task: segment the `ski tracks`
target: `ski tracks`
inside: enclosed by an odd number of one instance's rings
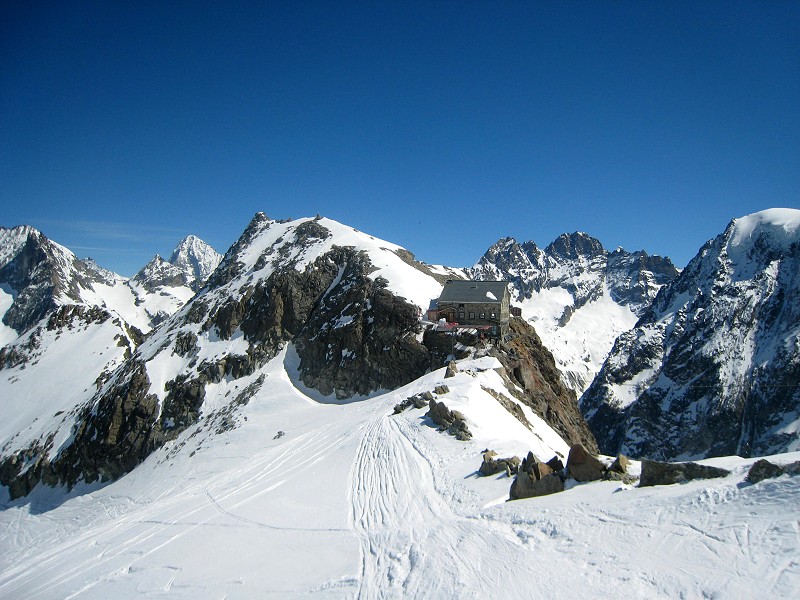
[[[483,520],[458,516],[437,491],[430,466],[393,419],[383,415],[371,421],[365,429],[350,473],[351,526],[361,542],[361,558],[359,598],[438,597],[487,597],[514,586],[513,570],[527,554],[518,542]]]

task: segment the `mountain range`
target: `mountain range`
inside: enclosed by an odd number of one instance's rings
[[[615,547],[643,573],[617,573],[604,581],[605,566],[587,562],[596,596],[738,595],[759,589],[752,564],[774,570],[789,539],[768,545],[769,532],[791,521],[791,502],[800,492],[792,478],[773,487],[741,488],[741,476],[753,461],[717,459],[733,473],[714,488],[696,484],[670,494],[677,506],[701,506],[701,515],[648,516],[664,497],[643,492],[612,508],[617,491],[634,492],[630,484],[611,482],[569,489],[564,500],[547,502],[554,517],[543,517],[532,508],[503,508],[510,480],[506,475],[476,478],[481,454],[565,460],[577,443],[590,451],[670,460],[800,451],[798,377],[800,358],[800,312],[794,307],[800,210],[774,209],[734,220],[681,271],[666,258],[604,247],[585,233],[564,234],[544,249],[503,238],[468,270],[421,263],[408,250],[322,217],[277,221],[259,212],[223,257],[193,235],[181,242],[167,261],[157,256],[129,280],[76,256],[31,227],[0,228],[0,401],[6,416],[0,429],[0,480],[6,493],[0,523],[13,535],[0,568],[0,597],[132,597],[143,592],[209,597],[234,593],[236,571],[252,585],[245,595],[402,596],[532,596],[530,577],[514,576],[536,546],[586,561],[574,544],[634,539],[654,563]],[[448,279],[507,279],[520,313],[503,339],[485,341],[473,330],[439,332],[422,317]],[[693,581],[670,543],[656,545],[624,526],[637,518],[686,536],[680,522],[689,521],[695,557],[714,534],[711,565],[734,564],[745,574],[745,586],[709,574],[703,585]],[[759,547],[747,561],[724,550],[738,537],[737,520],[770,497],[778,504],[751,529]],[[732,538],[709,532],[702,515],[723,506]],[[800,575],[788,567],[768,587],[779,595],[797,588]],[[230,550],[219,564],[194,552],[210,534],[216,545]],[[575,579],[555,569],[556,560],[549,595],[563,597]],[[648,579],[647,572],[668,561],[673,565],[671,582]],[[285,549],[266,568],[253,561],[267,546]],[[50,523],[59,523],[51,549],[38,534]],[[73,525],[68,517],[83,504],[94,511]],[[301,568],[311,555],[318,569],[311,574]],[[582,497],[602,504],[587,513]],[[567,531],[577,521],[589,534]]]

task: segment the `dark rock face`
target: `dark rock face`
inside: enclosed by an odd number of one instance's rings
[[[723,234],[707,243],[674,282],[664,288],[633,329],[619,336],[597,377],[581,398],[581,407],[604,454],[622,453],[666,460],[689,457],[770,455],[788,450],[800,433],[785,430],[784,424],[800,419],[800,347],[797,333],[800,322],[800,304],[787,300],[800,294],[800,243],[777,226],[762,224],[746,236],[739,233],[751,217],[733,221]]]
[[[150,385],[143,363],[131,360],[117,376],[125,382],[97,394],[95,402],[81,411],[74,427],[74,440],[51,461],[47,455],[52,443],[51,439],[5,458],[0,463],[0,483],[8,486],[12,499],[26,495],[40,480],[49,485],[64,484],[71,487],[80,481],[91,482],[115,479],[134,468],[158,445],[165,439],[156,421],[158,406],[156,396],[146,394]],[[21,466],[26,462],[34,464],[23,471]]]
[[[692,462],[684,463],[666,463],[642,458],[642,468],[639,486],[642,487],[660,485],[669,485],[677,483],[682,483],[697,479],[721,478],[731,474],[727,470],[715,467],[700,465]]]
[[[491,354],[499,359],[511,384],[507,388],[513,392],[518,385],[524,392],[516,394],[517,399],[530,407],[570,444],[581,444],[593,452],[597,452],[597,444],[578,407],[575,393],[564,385],[552,355],[544,346],[533,328],[521,319],[512,318],[510,322],[510,335],[492,350]]]
[[[296,348],[301,359],[300,371],[303,382],[327,395],[335,393],[337,398],[347,398],[357,395],[365,395],[377,389],[393,389],[423,375],[429,367],[430,359],[427,349],[416,340],[419,324],[416,307],[387,291],[385,282],[380,278],[373,280],[368,277],[372,267],[366,254],[341,248],[342,257],[332,259],[342,266],[338,281],[318,304],[295,339]]]

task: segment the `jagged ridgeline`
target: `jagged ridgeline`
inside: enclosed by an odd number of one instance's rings
[[[458,272],[417,262],[408,251],[328,219],[314,218],[275,222],[259,212],[227,253],[193,298],[154,329],[132,354],[107,361],[95,380],[83,399],[79,393],[67,403],[56,424],[9,440],[3,448],[0,481],[10,487],[13,496],[25,495],[40,481],[53,485],[114,479],[134,468],[155,450],[190,428],[220,433],[236,425],[236,409],[257,396],[269,402],[269,381],[262,371],[269,361],[282,360],[296,385],[322,401],[335,402],[356,399],[405,384],[442,365],[445,357],[424,343],[420,315],[440,293],[445,279],[459,276]],[[553,359],[530,326],[518,320],[509,339],[495,349],[516,397],[530,406],[568,441],[596,448],[595,442],[578,410],[575,393],[564,386]],[[157,287],[186,281],[172,278],[180,261],[154,261],[136,277]]]
[[[536,327],[546,346],[553,352],[566,384],[580,394],[587,388],[599,370],[616,337],[633,326],[650,305],[660,288],[674,279],[679,272],[668,258],[650,255],[643,251],[629,252],[621,248],[611,251],[606,250],[598,240],[584,233],[562,234],[542,251],[532,240],[520,244],[512,238],[501,239],[489,249],[469,271],[472,278],[494,280],[501,279],[510,282],[514,301],[521,306],[523,316]]]
[[[594,382],[582,398],[582,407],[603,451],[662,459],[680,459],[728,455],[757,456],[800,449],[800,237],[800,210],[772,209],[733,220],[723,233],[706,244],[673,283],[663,288],[635,327],[620,336]]]

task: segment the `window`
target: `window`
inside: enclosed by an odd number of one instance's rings
[[[485,313],[480,313],[480,319],[485,319]]]
[[[496,313],[494,312],[491,313],[491,318],[494,319],[496,318]]]
[[[474,319],[475,317],[475,313],[470,311],[469,316],[470,319]]]

